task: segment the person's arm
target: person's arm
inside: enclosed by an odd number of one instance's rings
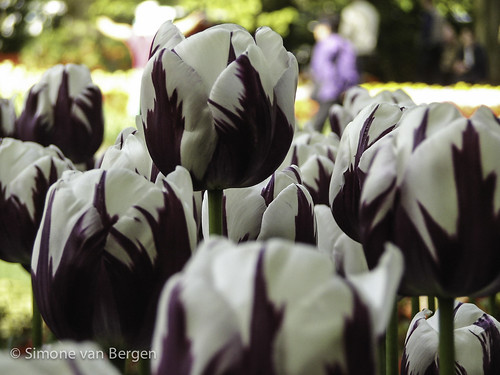
[[[126,24],[122,23],[117,23],[105,16],[99,16],[96,24],[99,31],[105,35],[114,39],[125,41],[124,40],[129,40],[132,35],[132,29],[131,25]]]

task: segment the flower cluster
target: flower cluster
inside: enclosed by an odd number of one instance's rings
[[[22,113],[17,117],[11,101],[0,101],[0,259],[21,264],[31,272],[34,299],[47,326],[66,349],[84,347],[154,352],[150,367],[153,375],[206,374],[291,375],[376,374],[381,366],[377,348],[386,335],[398,296],[433,295],[444,302],[435,316],[445,317],[456,296],[485,296],[500,291],[500,189],[497,182],[500,171],[500,120],[485,106],[467,119],[451,104],[416,105],[403,91],[382,92],[373,97],[358,86],[347,91],[343,105],[331,106],[331,134],[295,129],[294,103],[299,71],[295,57],[284,48],[281,36],[264,26],[252,34],[236,24],[218,25],[186,38],[169,20],[157,31],[142,78],[140,110],[136,128],[123,129],[114,143],[93,162],[103,134],[102,97],[85,66],[59,65],[48,70],[28,93]],[[468,372],[498,373],[499,322],[471,304],[456,304],[451,318],[455,320],[457,344],[450,343],[458,368]],[[402,363],[404,374],[434,373],[445,361],[437,361],[437,334],[445,331],[427,309],[415,315],[408,331]],[[79,357],[72,365],[60,360],[47,372],[98,374]],[[104,359],[100,373],[112,374],[117,371]],[[36,364],[24,362],[18,369],[29,373]],[[0,355],[0,363],[10,369],[17,366]],[[220,216],[220,226],[211,223]],[[465,353],[475,352],[473,361]]]

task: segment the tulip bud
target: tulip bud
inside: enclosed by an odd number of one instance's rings
[[[479,110],[470,118],[464,118],[452,104],[431,104],[412,108],[405,111],[392,141],[380,147],[367,174],[361,197],[361,216],[364,248],[377,253],[382,241],[392,240],[405,254],[406,268],[400,292],[405,295],[434,295],[448,298],[463,296],[480,296],[496,293],[500,288],[500,253],[497,246],[500,241],[500,187],[498,180],[500,173],[500,128],[494,113],[485,107]]]
[[[108,148],[101,159],[100,168],[104,169],[119,168],[124,168],[132,170],[141,175],[151,182],[155,182],[160,172],[152,160],[147,149],[143,133],[133,128],[126,128],[118,136],[114,145]]]
[[[455,367],[460,374],[471,374],[494,375],[498,374],[500,369],[500,323],[493,317],[485,313],[474,304],[457,302],[454,310],[453,319],[454,323]],[[438,374],[439,368],[438,346],[439,342],[439,308],[434,315],[426,309],[415,315],[410,324],[406,337],[401,366],[401,375],[413,375]]]
[[[392,104],[384,103],[382,104],[372,104],[361,111],[345,130],[341,139],[331,179],[329,199],[333,214],[338,224],[345,233],[356,241],[360,241],[359,226],[359,201],[368,164],[374,149],[373,145],[396,127],[402,114],[400,107]]]
[[[0,142],[0,258],[6,261],[20,263],[29,270],[33,245],[42,216],[45,199],[49,187],[62,175],[63,171],[75,169],[71,161],[65,158],[56,146],[44,147],[34,142],[24,142],[10,138],[2,138]]]
[[[262,181],[272,174],[282,162],[290,146],[294,128],[294,101],[298,78],[298,67],[295,57],[282,46],[282,37],[267,27],[259,28],[253,36],[240,26],[228,24],[212,27],[183,40],[170,26],[165,28],[169,33],[162,35],[162,28],[157,35],[158,45],[154,44],[151,57],[144,71],[141,89],[141,114],[147,146],[154,162],[163,174],[167,174],[180,164],[191,172],[195,190],[209,190],[252,186]]]
[[[91,166],[93,156],[102,143],[104,130],[104,122],[102,108],[102,97],[100,89],[92,83],[90,72],[85,66],[81,65],[67,64],[69,65],[57,65],[47,70],[42,76],[39,82],[30,89],[21,114],[17,122],[17,137],[24,140],[37,142],[45,146],[53,144],[59,147],[63,153],[75,163],[86,163]]]
[[[182,272],[170,279],[161,294],[152,348],[158,356],[152,363],[152,373],[156,375],[182,374],[297,374],[322,375],[342,373],[349,374],[376,374],[375,343],[380,331],[385,329],[402,269],[401,255],[391,248],[374,272],[354,276],[348,281],[336,275],[332,264],[326,255],[309,246],[295,244],[282,240],[272,240],[265,242],[247,242],[237,246],[225,239],[218,238],[204,243]]]
[[[168,178],[161,182],[163,186],[155,185],[136,173],[125,169],[111,169],[65,174],[49,191],[42,221],[35,243],[32,261],[32,276],[34,293],[41,313],[47,324],[57,337],[78,340],[92,339],[107,347],[147,348],[150,342],[158,295],[163,284],[170,276],[181,270],[196,245],[196,226],[193,216],[192,190],[188,172],[183,172],[186,178],[176,175],[171,183]]]
[[[314,217],[314,203],[310,194],[302,183],[300,172],[297,167],[293,166],[282,171],[274,173],[266,182],[249,188],[229,189],[224,190],[223,203],[224,209],[223,234],[234,241],[239,242],[259,239],[264,240],[272,238],[280,238],[303,243],[316,244],[316,225]],[[208,239],[208,209],[205,198],[205,205],[203,209],[203,221],[204,237]]]
[[[0,98],[0,138],[7,137],[13,137],[15,132],[16,112],[15,113],[14,101],[12,100]]]

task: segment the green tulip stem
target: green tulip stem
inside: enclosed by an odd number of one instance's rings
[[[436,310],[435,297],[433,296],[428,296],[428,309],[432,311],[434,313]]]
[[[453,317],[454,305],[454,298],[448,298],[438,297],[439,317],[439,375],[455,375],[455,358],[454,335],[454,321]]]
[[[494,317],[495,319],[499,319],[498,308],[497,309],[496,298],[496,294],[493,294],[488,297],[490,311],[490,315]]]
[[[411,297],[411,309],[412,317],[414,317],[419,311],[420,313],[420,303],[418,295],[417,297]]]
[[[139,362],[139,374],[142,375],[150,375],[150,361],[147,359],[141,359]]]
[[[42,338],[42,318],[33,292],[32,297],[32,347],[35,349],[41,349],[43,341]]]
[[[386,337],[388,336],[386,336],[379,340],[377,347],[378,363],[378,370],[377,374],[380,375],[386,375]]]
[[[397,301],[395,301],[392,311],[391,316],[388,327],[386,333],[386,375],[399,375],[398,356],[398,314]]]
[[[223,235],[223,190],[208,190],[208,198],[209,220],[209,235]]]

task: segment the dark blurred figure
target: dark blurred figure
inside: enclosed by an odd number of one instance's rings
[[[376,50],[379,32],[380,16],[378,11],[374,5],[368,1],[364,0],[352,0],[349,4],[341,10],[340,17],[339,34],[349,40],[354,46],[357,57],[357,66],[363,82],[370,80],[368,76],[377,74]]]
[[[319,103],[319,109],[310,125],[314,129],[321,132],[327,119],[330,107],[336,103],[340,103],[342,94],[349,88],[359,83],[359,75],[356,66],[356,54],[353,45],[349,41],[338,34],[339,18],[336,14],[319,20],[315,26],[313,31],[316,42],[312,52],[310,69],[314,85],[314,90],[312,98]]]
[[[454,64],[455,82],[461,81],[474,84],[486,81],[488,77],[488,64],[487,53],[484,47],[477,42],[473,31],[470,27],[465,27],[461,30],[459,38],[461,45],[456,60]]]
[[[433,0],[420,0],[422,8],[421,28],[419,52],[419,56],[418,79],[423,82],[430,84],[439,83],[440,79],[440,63],[443,47],[443,28],[444,20],[434,5]]]
[[[457,35],[457,33],[453,25],[446,21],[443,25],[443,41],[441,57],[440,62],[440,73],[441,77],[439,83],[443,85],[448,85],[454,83],[455,77],[454,66],[456,62],[458,53],[460,49],[460,44]]]

